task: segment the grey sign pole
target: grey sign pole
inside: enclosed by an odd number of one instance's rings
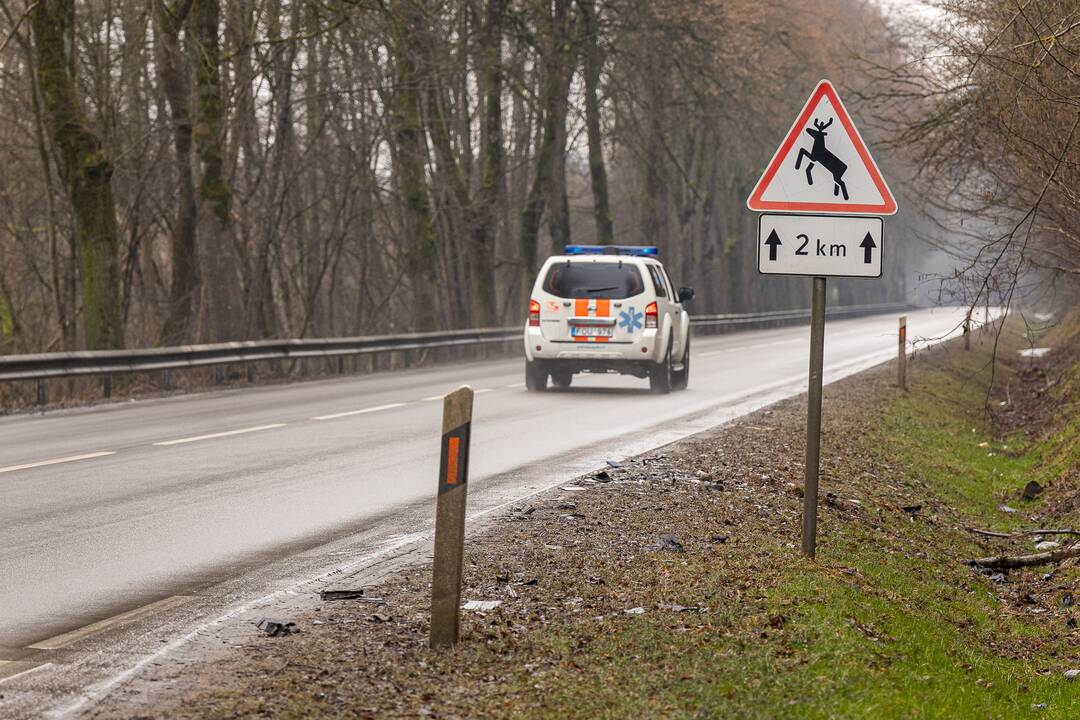
[[[802,551],[807,557],[814,558],[816,553],[816,540],[822,396],[822,385],[826,292],[826,277],[813,277],[808,399],[808,411],[802,535]]]
[[[431,613],[430,646],[434,648],[453,646],[458,640],[463,554],[470,431],[474,392],[467,385],[445,396],[444,405],[436,517]]]

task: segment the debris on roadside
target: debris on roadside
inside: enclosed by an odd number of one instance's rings
[[[919,513],[922,509],[922,504],[916,504],[912,505],[901,506],[901,510],[907,514],[913,517]]]
[[[609,459],[605,460],[607,465],[612,468],[623,468],[623,463],[614,460]]]
[[[708,608],[697,606],[684,606],[679,604],[669,603],[660,603],[656,606],[658,610],[678,613],[688,612],[693,613],[703,613],[708,611]]]
[[[537,507],[532,505],[527,506],[522,506],[513,508],[509,517],[511,520],[529,520],[531,515],[536,512]]]
[[[300,631],[296,627],[295,623],[287,621],[277,620],[269,618],[262,618],[255,623],[258,629],[263,631],[268,637],[276,637],[285,636]]]
[[[1044,491],[1041,484],[1033,480],[1026,484],[1022,492],[1023,499],[1028,500],[1032,500]]]
[[[329,601],[353,599],[358,599],[364,596],[364,589],[339,589],[337,590],[324,590],[320,591],[320,599],[323,601]]]
[[[463,610],[478,611],[489,611],[498,607],[502,604],[502,600],[469,600],[463,606]]]
[[[861,508],[862,504],[859,500],[842,497],[831,492],[827,492],[825,499],[825,504],[843,511],[853,511]]]
[[[998,505],[998,510],[1008,514],[1012,514],[1018,512],[1016,509],[1009,506],[1005,504]]]
[[[650,548],[663,551],[681,552],[685,549],[679,538],[671,534],[662,534],[658,539]]]
[[[1063,672],[1064,677],[1069,680],[1073,680],[1080,676],[1080,669],[1071,669]]]
[[[633,607],[635,608],[624,609],[622,614],[633,615],[640,615],[646,612],[644,607]]]

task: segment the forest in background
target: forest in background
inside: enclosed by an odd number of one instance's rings
[[[286,337],[319,337],[512,324],[522,320],[534,272],[547,255],[570,242],[656,244],[676,283],[696,286],[695,313],[806,307],[809,286],[804,281],[757,276],[754,217],[744,200],[810,90],[821,77],[833,79],[858,121],[880,80],[866,69],[892,66],[897,58],[896,34],[875,4],[858,0],[808,4],[799,0],[128,0],[2,0],[0,157],[6,170],[0,178],[0,353],[14,353]],[[830,303],[904,300],[906,259],[917,253],[904,215],[889,224],[885,280],[831,283]],[[904,151],[878,153],[895,192],[907,174]]]

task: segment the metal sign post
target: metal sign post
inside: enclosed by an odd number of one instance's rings
[[[807,423],[805,480],[804,485],[804,505],[802,529],[802,551],[807,557],[814,558],[816,553],[816,538],[821,419],[822,413],[822,386],[826,291],[826,277],[813,278]]]
[[[445,396],[444,404],[436,518],[431,611],[430,644],[432,648],[451,647],[458,641],[460,608],[470,432],[474,392],[467,385]]]

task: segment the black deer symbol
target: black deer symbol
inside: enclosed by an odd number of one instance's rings
[[[812,169],[814,168],[815,163],[819,163],[831,173],[834,184],[834,197],[842,192],[844,200],[850,199],[847,190],[842,178],[848,166],[825,147],[826,130],[832,123],[835,118],[831,118],[826,122],[822,123],[814,119],[813,124],[816,129],[805,128],[806,132],[814,139],[813,145],[809,153],[805,148],[800,149],[794,169],[799,169],[804,157],[809,161],[805,171],[808,184],[813,185]]]

